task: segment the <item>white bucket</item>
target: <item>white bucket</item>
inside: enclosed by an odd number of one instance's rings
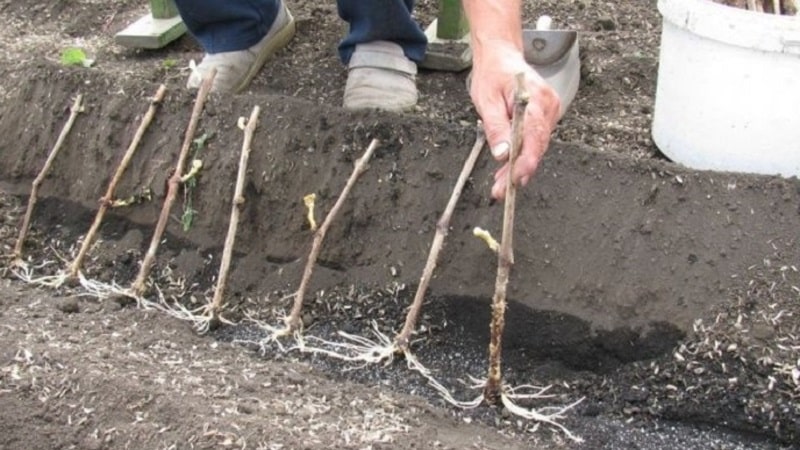
[[[652,132],[655,143],[666,156],[691,168],[795,176],[800,176],[800,17],[781,16],[754,12],[718,4],[708,0],[658,0],[658,7],[663,17],[663,26],[657,87]]]

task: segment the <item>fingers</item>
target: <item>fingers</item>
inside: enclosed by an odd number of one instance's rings
[[[515,162],[512,178],[518,187],[527,185],[537,168],[549,144],[551,133],[557,123],[560,109],[560,102],[554,91],[547,86],[540,85],[532,88],[530,101],[525,111],[523,127],[523,142],[521,151]],[[499,199],[505,198],[506,186],[509,174],[509,168],[506,164],[495,173],[495,182],[491,191],[492,197]]]
[[[504,200],[505,196],[507,185],[506,186],[507,180],[507,174],[497,179],[492,187],[491,192],[492,197],[498,200]]]
[[[504,200],[507,186],[509,166],[507,162],[494,174],[495,181],[491,190],[491,196],[498,200]],[[529,182],[538,165],[539,160],[529,161],[521,156],[521,157],[517,159],[515,166],[515,173],[518,167],[523,166],[528,169],[521,169],[515,179],[518,186],[526,186]]]
[[[530,98],[525,114],[523,126],[523,142],[520,154],[515,164],[514,173],[510,174],[506,163],[497,171],[491,195],[498,200],[504,198],[508,176],[512,176],[517,185],[525,185],[531,178],[548,146],[551,132],[559,119],[560,109],[560,102],[556,93],[526,62],[517,48],[504,48],[500,46],[493,52],[487,53],[488,60],[475,66],[470,86],[470,94],[474,104],[483,122],[484,129],[493,157],[500,162],[507,162],[510,151],[511,141],[511,121],[514,105],[515,76],[519,73],[525,73],[526,85]]]
[[[515,183],[525,186],[537,169],[541,160],[549,145],[551,135],[559,119],[560,113],[560,100],[554,90],[549,86],[539,84],[533,88],[530,100],[525,111],[523,127],[523,140],[521,152],[515,163],[512,176]]]
[[[490,72],[481,76],[473,77],[470,88],[470,94],[483,123],[483,127],[491,153],[496,160],[503,161],[507,159],[510,147],[511,137],[511,109],[513,105],[513,86],[497,79],[495,73]]]
[[[487,102],[481,113],[484,129],[491,152],[494,158],[499,161],[505,161],[508,157],[511,139],[511,127],[510,114],[505,99],[500,98],[498,101]]]

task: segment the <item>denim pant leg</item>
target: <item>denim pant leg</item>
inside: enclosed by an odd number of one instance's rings
[[[411,13],[414,4],[414,0],[337,0],[339,15],[351,25],[349,33],[339,46],[339,51],[342,62],[347,64],[354,50],[356,44],[380,40],[392,41],[402,46],[407,57],[412,60],[419,62],[424,58],[427,41],[424,33],[413,19]]]
[[[279,0],[175,0],[178,10],[190,33],[196,38],[207,53],[214,53],[234,51],[246,49],[259,42],[267,33],[278,14]]]

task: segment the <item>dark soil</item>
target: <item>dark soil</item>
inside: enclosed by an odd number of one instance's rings
[[[422,100],[417,110],[405,115],[343,111],[339,105],[346,75],[334,51],[343,29],[332,4],[289,2],[299,22],[299,34],[242,96],[211,96],[197,134],[209,137],[195,155],[205,164],[194,188],[181,193],[159,253],[148,297],[167,305],[199,306],[209,298],[218,272],[242,138],[235,121],[257,104],[263,109],[250,160],[244,206],[226,298],[226,317],[239,323],[200,337],[187,324],[160,313],[87,297],[80,288],[41,289],[8,279],[0,287],[0,400],[2,448],[330,448],[543,448],[567,445],[563,435],[485,406],[464,412],[446,404],[402,362],[353,370],[335,360],[258,344],[267,334],[246,317],[277,325],[298,283],[311,243],[302,197],[316,192],[318,218],[332,206],[368,141],[377,137],[382,144],[330,230],[313,277],[304,317],[308,335],[337,340],[337,330],[367,336],[374,323],[388,335],[400,326],[425,261],[436,224],[474,137],[475,114],[464,88],[465,73],[422,73],[418,79]],[[585,448],[774,448],[794,446],[800,438],[800,378],[798,232],[800,228],[800,181],[782,178],[688,170],[661,158],[649,138],[660,23],[654,2],[543,2],[525,13],[530,22],[541,12],[582,33],[583,83],[533,183],[519,195],[505,350],[506,379],[512,384],[553,384],[553,405],[586,399],[566,416],[564,424],[586,440]],[[167,83],[169,92],[117,192],[120,199],[149,191],[153,199],[111,211],[84,271],[87,278],[125,286],[132,281],[151,236],[194,99],[182,89],[188,60],[202,55],[188,36],[160,51],[140,52],[114,46],[112,34],[143,12],[137,2],[40,1],[0,2],[5,52],[0,59],[0,233],[4,254],[12,250],[23,203],[68,114],[73,95],[83,92],[87,103],[41,191],[25,256],[37,275],[57,274],[74,255],[117,163],[159,83]],[[484,375],[490,300],[494,285],[496,258],[471,232],[477,225],[499,236],[502,208],[488,197],[494,162],[483,154],[456,209],[426,307],[414,352],[459,399],[474,396],[459,380]],[[57,60],[61,48],[82,45],[98,63],[93,69],[62,67]],[[437,2],[419,2],[418,19],[427,24]],[[196,212],[188,231],[180,223],[188,207]]]

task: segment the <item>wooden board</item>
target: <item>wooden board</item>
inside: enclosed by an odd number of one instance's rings
[[[173,0],[150,0],[150,13],[142,17],[115,36],[115,42],[126,47],[136,48],[155,49],[161,48],[183,35],[188,30],[180,17],[176,6]]]

